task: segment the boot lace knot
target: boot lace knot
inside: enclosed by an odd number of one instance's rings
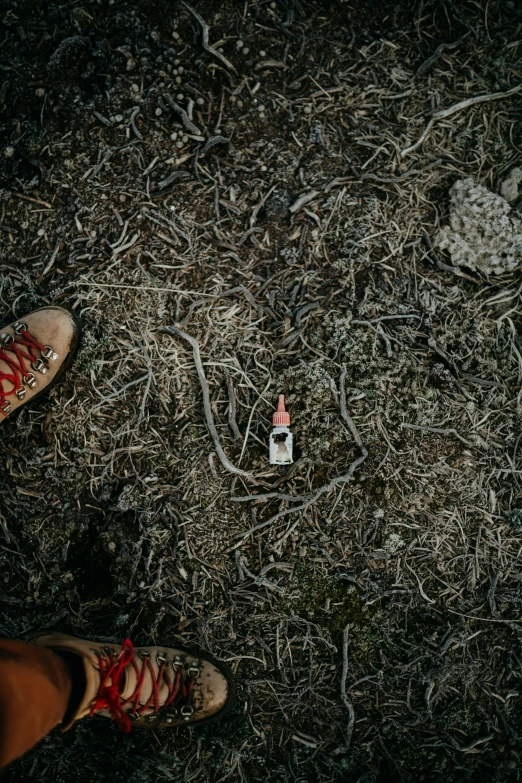
[[[156,671],[146,651],[139,651],[138,655],[141,659],[141,669],[136,661],[134,647],[130,639],[125,639],[120,653],[116,654],[107,647],[105,653],[96,651],[102,680],[95,701],[90,711],[91,716],[101,710],[107,709],[120,728],[127,734],[131,728],[131,717],[136,718],[151,710],[150,717],[156,716],[160,710],[170,707],[178,710],[184,719],[188,719],[194,710],[191,705],[195,680],[200,673],[196,666],[189,667],[187,680],[182,680],[182,661],[178,659],[173,662],[174,677],[171,679],[167,670],[167,659],[159,654],[157,658],[158,670]],[[133,693],[124,700],[121,691],[125,682],[125,670],[127,666],[133,666],[137,679],[137,683]],[[146,703],[140,704],[140,699],[147,672],[151,675],[152,692]],[[168,697],[160,704],[159,688],[164,683],[168,686]]]

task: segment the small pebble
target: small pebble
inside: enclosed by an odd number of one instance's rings
[[[165,86],[165,82],[163,81],[162,80],[159,84],[159,88],[164,88]]]
[[[263,112],[265,111],[265,107],[262,103],[259,107],[258,105],[258,110],[259,112]]]
[[[173,142],[174,141],[177,139],[177,132],[173,132],[170,136],[170,138]]]
[[[312,112],[312,108],[309,106],[305,106],[303,110],[305,114],[311,114]]]
[[[178,69],[178,74],[180,74],[180,75],[184,73],[184,68],[180,66]]]
[[[160,77],[165,78],[166,78],[167,74],[165,71],[161,70],[158,72]]]
[[[242,40],[238,40],[236,43],[236,47],[239,49],[243,47],[243,45],[244,45]]]
[[[126,196],[123,194],[121,194],[119,198],[120,202],[125,202],[126,200]]]
[[[263,50],[262,49],[259,53],[259,56],[264,58],[265,56],[266,58],[266,52]]]
[[[270,4],[270,8],[275,9],[277,8],[277,6],[276,2],[271,2]]]
[[[237,100],[237,104],[238,108],[243,108],[244,104],[242,100]]]
[[[183,143],[187,143],[188,141],[188,137],[187,135],[183,135],[181,140],[182,140]]]
[[[177,76],[179,72],[178,69],[174,69],[172,72],[173,76]]]
[[[175,59],[174,64],[175,66],[179,66],[180,62],[180,60],[179,59]]]
[[[162,109],[158,107],[155,111],[155,115],[159,117],[160,116],[162,115]]]
[[[180,37],[179,33],[175,32],[172,33],[173,37],[175,40],[179,40],[180,38]]]
[[[39,88],[37,88],[35,92],[37,97],[42,98],[45,96],[45,89],[41,87]]]
[[[184,146],[182,141],[178,141],[176,142],[176,146],[179,150],[180,149]]]
[[[197,99],[196,103],[200,106],[204,105],[205,102],[203,98],[202,99],[201,97]]]
[[[236,100],[237,100],[235,96],[233,95],[231,96],[230,97],[230,103],[234,104],[235,102],[236,104]]]
[[[246,48],[243,48],[242,53],[243,55],[247,55],[249,52],[250,51],[248,47],[244,47]]]
[[[178,76],[175,79],[176,82],[179,86],[182,82],[182,77]]]
[[[267,167],[266,165],[262,165],[260,168],[260,169],[262,172],[266,172],[267,171]]]
[[[263,120],[264,119],[266,118],[266,114],[264,112],[260,112],[259,117],[259,118]]]
[[[131,88],[132,92],[137,93],[139,92],[139,85],[134,83],[134,84],[131,85]]]
[[[184,95],[182,93],[178,93],[176,96],[176,100],[178,101],[182,101],[184,99]]]
[[[123,122],[124,116],[120,114],[117,115],[116,114],[114,118],[115,122],[119,123]]]
[[[223,54],[224,51],[222,47],[221,46],[218,50],[219,53]]]
[[[311,232],[311,234],[312,238],[316,239],[319,235],[319,233],[317,229],[313,229]]]
[[[45,230],[41,228],[37,231],[37,235],[41,237],[42,236],[45,234]]]

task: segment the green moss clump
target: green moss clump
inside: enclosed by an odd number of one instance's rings
[[[359,589],[352,583],[340,578],[314,572],[304,566],[296,566],[289,594],[283,607],[291,614],[295,614],[318,625],[329,633],[334,643],[340,644],[345,626],[350,623],[352,627],[351,637],[359,640],[365,648],[368,641],[374,647],[374,620],[376,613],[374,609],[364,605]]]

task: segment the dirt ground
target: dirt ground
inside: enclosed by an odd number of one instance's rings
[[[46,626],[94,639],[200,645],[234,666],[240,696],[233,715],[216,727],[123,733],[102,717],[85,720],[64,735],[56,731],[6,773],[6,783],[25,781],[140,783],[159,781],[373,783],[380,781],[522,781],[522,507],[520,469],[521,272],[491,278],[457,267],[430,246],[449,213],[449,187],[466,176],[496,192],[522,153],[522,93],[478,103],[437,120],[418,146],[430,116],[467,98],[507,91],[522,83],[522,5],[509,0],[421,0],[391,3],[294,0],[195,0],[192,6],[173,0],[4,0],[0,5],[0,320],[5,323],[52,301],[74,308],[84,324],[83,347],[64,384],[1,427],[0,542],[0,635],[17,638]],[[270,468],[266,444],[279,392],[287,394],[296,449],[293,467]],[[219,444],[209,433],[202,401],[206,384]],[[201,385],[189,336],[198,342],[205,381]],[[234,471],[221,464],[220,448]]]

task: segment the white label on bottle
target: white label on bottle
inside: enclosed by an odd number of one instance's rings
[[[270,464],[278,465],[289,464],[293,464],[293,439],[292,434],[288,428],[278,427],[273,430],[270,436],[269,447],[269,458]]]

